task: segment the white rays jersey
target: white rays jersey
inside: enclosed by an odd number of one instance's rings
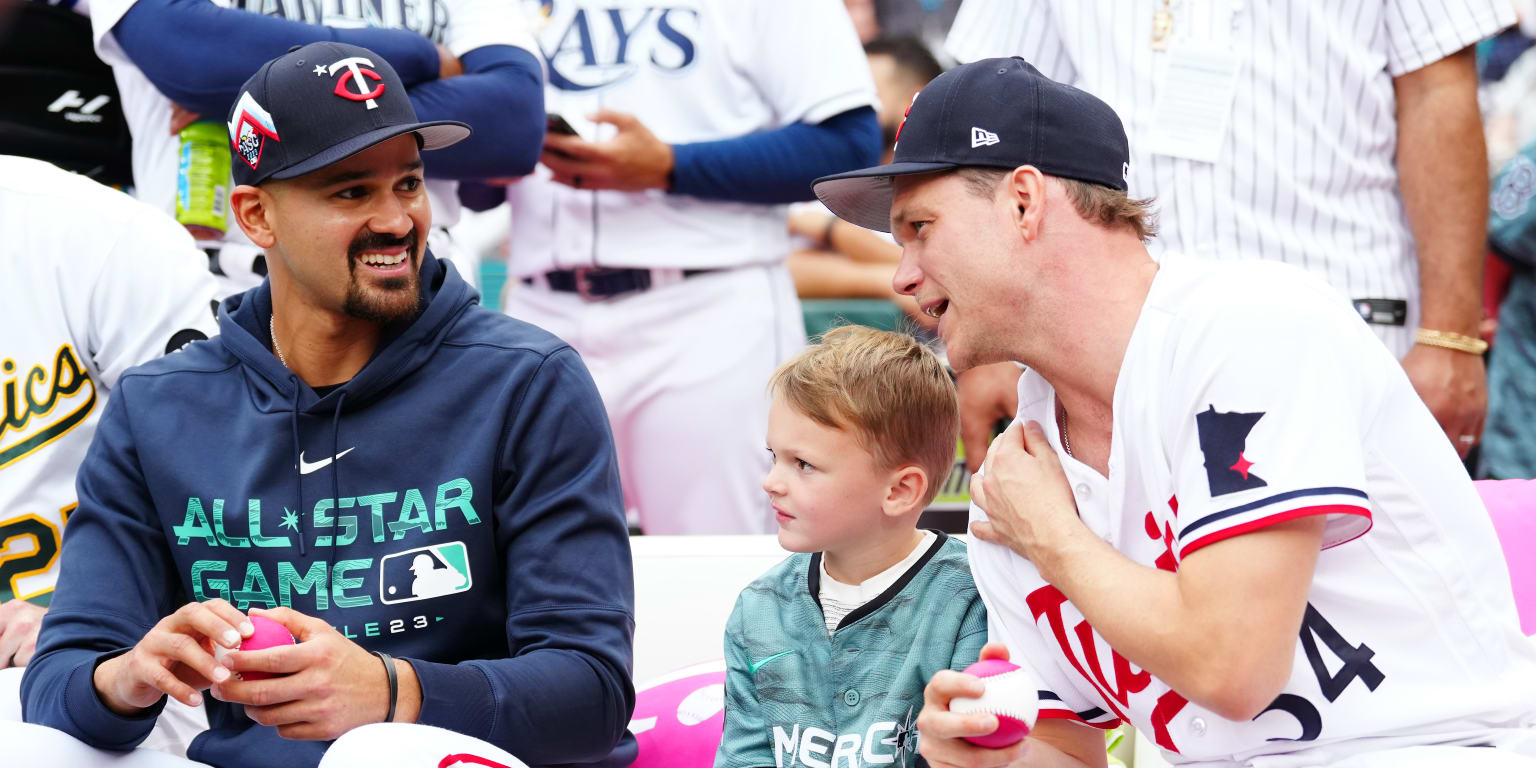
[[[486,45],[511,45],[537,54],[532,37],[502,0],[209,0],[215,4],[306,23],[339,28],[377,27],[412,30],[446,47],[456,56]],[[122,101],[122,109],[133,138],[134,196],[173,215],[176,190],[179,137],[169,133],[173,106],[119,48],[110,30],[134,4],[135,0],[91,0],[89,7],[96,53],[112,67]],[[261,276],[251,274],[251,261],[260,251],[228,216],[224,240],[199,243],[205,248],[221,248],[219,263],[230,277],[221,293],[236,292],[260,283]],[[456,181],[428,178],[426,187],[433,215],[433,232],[456,224],[460,213]],[[439,256],[450,243],[429,237],[429,242]],[[226,115],[202,116],[223,123]]]
[[[1061,458],[1082,520],[1093,532],[1138,564],[1172,572],[1204,546],[1300,516],[1328,516],[1290,680],[1269,708],[1249,722],[1230,722],[1190,701],[1110,648],[1059,590],[1045,582],[1030,562],[997,545],[972,541],[972,570],[989,612],[989,638],[1007,643],[1016,662],[1034,668],[1043,687],[1041,717],[1066,718],[1106,728],[1125,720],[1156,742],[1173,763],[1241,763],[1252,757],[1325,748],[1330,761],[1351,753],[1409,744],[1486,743],[1536,722],[1536,647],[1520,633],[1507,570],[1487,513],[1457,457],[1393,357],[1340,295],[1299,268],[1268,262],[1213,262],[1170,254],[1164,258],[1132,335],[1116,382],[1108,479],[1062,452],[1051,385],[1031,370],[1020,379],[1018,419],[1040,422]],[[971,519],[986,519],[973,505]]]
[[[586,117],[601,108],[634,114],[659,139],[670,144],[725,140],[798,122],[814,124],[851,109],[876,105],[872,79],[846,12],[840,3],[812,0],[522,0],[547,66],[546,111],[563,116],[589,141],[611,138],[613,126],[592,124]],[[580,190],[554,183],[544,166],[508,189],[513,219],[508,273],[517,278],[577,267],[716,268],[782,262],[789,252],[785,206],[705,200],[658,190],[630,192]]]
[[[0,269],[0,387],[0,603],[18,596],[46,606],[51,600],[63,527],[76,504],[75,477],[108,396],[122,371],[217,333],[211,307],[216,288],[205,258],[182,226],[144,204],[90,180],[36,160],[0,155]]]

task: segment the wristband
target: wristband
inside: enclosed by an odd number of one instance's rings
[[[398,676],[393,657],[380,651],[371,651],[372,655],[378,657],[383,664],[387,675],[389,694],[389,704],[386,717],[383,722],[394,722],[398,700]]]
[[[1416,343],[1445,348],[1480,356],[1486,351],[1489,345],[1486,341],[1456,333],[1419,328],[1415,333],[1415,339]]]
[[[832,244],[832,236],[834,228],[839,219],[836,215],[829,215],[827,224],[822,235],[822,242],[824,247],[828,250],[835,250]]]

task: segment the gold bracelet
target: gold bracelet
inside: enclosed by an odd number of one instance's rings
[[[1476,355],[1485,353],[1489,345],[1486,341],[1456,333],[1420,328],[1415,331],[1415,339],[1416,343],[1440,347]]]

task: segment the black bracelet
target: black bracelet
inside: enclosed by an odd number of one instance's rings
[[[833,230],[839,219],[836,215],[830,215],[822,236],[823,245],[828,250],[835,250],[832,244],[832,238]]]
[[[379,651],[371,651],[383,664],[387,675],[389,691],[389,704],[387,714],[383,722],[394,722],[398,699],[398,676],[393,657],[386,653]]]

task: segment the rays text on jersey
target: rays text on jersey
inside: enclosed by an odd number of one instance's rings
[[[96,389],[87,372],[70,345],[64,344],[55,354],[51,373],[41,364],[34,365],[23,374],[19,374],[16,362],[8,358],[0,362],[0,371],[3,375],[3,417],[0,421],[0,470],[61,437],[86,419],[96,404]],[[66,405],[67,411],[54,420],[47,421],[60,405]],[[88,390],[84,396],[76,397],[83,389]],[[34,419],[47,423],[33,425]]]
[[[672,73],[680,73],[694,64],[699,55],[697,39],[701,26],[699,10],[685,6],[651,6],[634,8],[578,9],[568,17],[561,10],[569,4],[553,0],[542,0],[539,11],[551,20],[540,35],[540,46],[548,66],[550,84],[563,91],[584,91],[604,88],[623,81],[645,66]]]

